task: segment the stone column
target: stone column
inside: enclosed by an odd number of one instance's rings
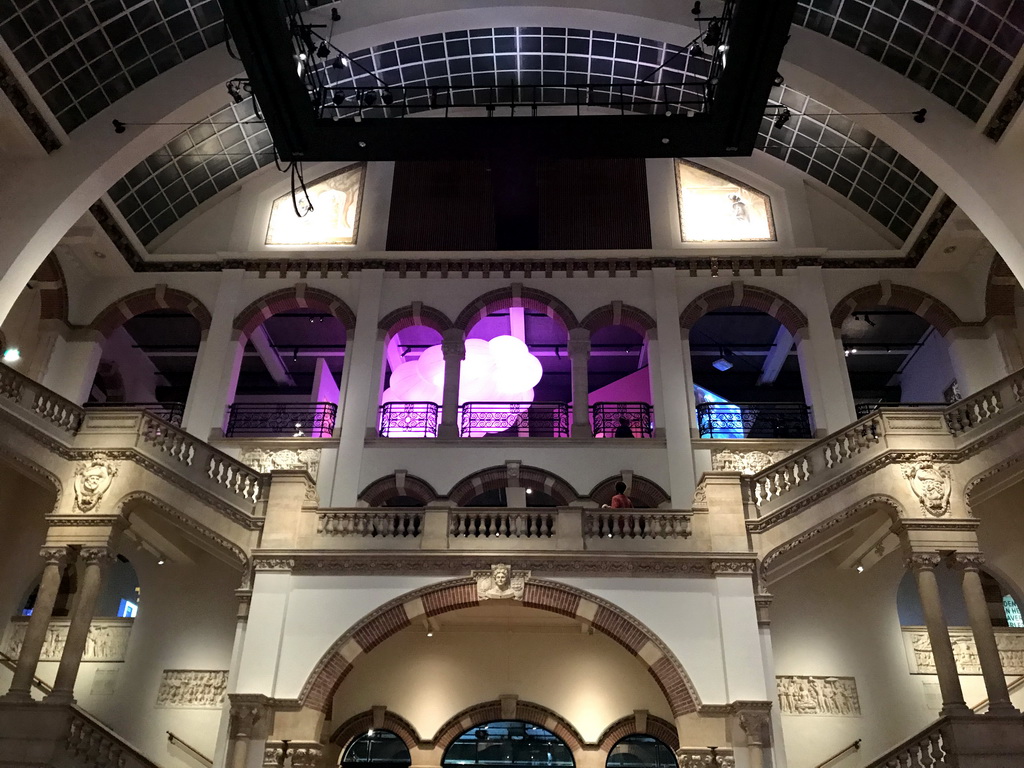
[[[734,703],[739,726],[745,736],[748,753],[748,765],[752,768],[764,768],[764,753],[770,746],[771,723],[770,718],[770,702],[740,701]]]
[[[75,609],[71,621],[52,691],[46,698],[48,702],[59,704],[74,702],[74,687],[84,652],[102,582],[105,567],[111,558],[110,550],[105,547],[83,547],[79,556],[81,561],[85,563],[85,569]]]
[[[30,690],[46,636],[61,579],[63,568],[67,560],[67,547],[44,547],[40,554],[45,560],[45,565],[30,618],[17,660],[17,664],[10,687],[4,698],[8,700],[30,701],[31,697]]]
[[[956,553],[953,558],[954,565],[962,571],[962,590],[989,700],[989,711],[995,713],[1017,714],[1017,710],[1011,703],[1003,669],[980,578],[980,568],[984,561],[983,555],[975,553]]]
[[[266,699],[263,695],[250,695],[230,694],[230,739],[227,765],[231,768],[245,768],[249,763],[250,743],[265,740],[266,720],[268,715]],[[262,744],[257,743],[253,745],[262,752]],[[260,765],[264,763],[261,754]]]
[[[943,704],[940,714],[944,716],[959,714],[966,714],[970,712],[965,703],[946,622],[942,610],[940,597],[934,570],[940,560],[939,554],[932,552],[920,552],[910,554],[907,559],[907,567],[913,571],[917,585],[936,668]]]
[[[573,398],[571,436],[575,438],[592,437],[593,433],[590,425],[589,410],[588,366],[591,349],[589,329],[577,328],[569,331],[568,352],[571,365],[571,385]]]
[[[465,357],[465,332],[460,328],[450,328],[443,333],[442,349],[444,360],[444,374],[441,421],[438,430],[438,437],[447,438],[457,438],[460,434],[458,415],[461,364]]]

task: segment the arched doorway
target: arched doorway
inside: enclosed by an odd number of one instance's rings
[[[441,761],[442,768],[465,768],[469,766],[492,766],[504,768],[576,768],[571,751],[564,741],[549,730],[530,722],[498,720],[471,727],[454,739],[448,747]]]
[[[364,734],[351,742],[341,758],[340,765],[344,768],[406,768],[411,765],[411,756],[409,750],[400,737],[390,730],[371,728]]]
[[[609,752],[606,762],[606,768],[676,768],[677,763],[673,750],[660,740],[647,734],[632,734],[618,741]]]

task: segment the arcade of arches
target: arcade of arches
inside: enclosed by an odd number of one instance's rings
[[[269,133],[223,40],[217,0],[13,1],[0,10],[0,211],[0,768],[274,768],[818,768],[1002,768],[1024,764],[1024,532],[1020,512],[1024,462],[1024,217],[1020,216],[1024,0],[946,3],[801,0],[753,156],[724,158],[461,160],[308,162],[309,200],[293,206],[289,178],[276,172]],[[383,98],[448,76],[483,86],[691,75],[704,67],[690,42],[703,21],[674,3],[436,3],[338,3],[316,1],[307,12],[345,56],[312,56],[340,89],[372,69],[381,79],[366,110],[387,111]]]

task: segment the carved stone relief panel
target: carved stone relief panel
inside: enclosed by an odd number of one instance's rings
[[[164,670],[157,696],[156,706],[163,708],[219,708],[224,704],[228,675],[228,670]]]
[[[718,762],[713,764],[711,750],[703,749],[682,748],[677,753],[680,768],[711,768],[716,765],[720,768],[735,768],[735,759],[729,750],[718,749],[715,757]]]
[[[789,715],[859,716],[861,711],[854,677],[826,676],[789,676],[776,677],[781,713]]]
[[[96,453],[90,459],[77,463],[74,479],[75,507],[79,511],[88,513],[95,511],[117,472],[117,467],[115,463],[109,460],[107,455],[100,453]]]
[[[263,764],[265,768],[275,768],[286,764],[286,757],[292,768],[314,768],[320,764],[323,747],[319,743],[299,741],[289,742],[286,749],[284,743],[279,741],[268,741],[265,747]]]
[[[936,674],[936,668],[927,631],[919,627],[903,627],[903,638],[911,674]],[[995,628],[995,636],[1005,674],[1020,675],[1024,674],[1024,631],[1006,628]],[[980,675],[982,672],[973,635],[969,628],[961,627],[950,627],[949,633],[958,671],[962,675]]]
[[[934,463],[930,461],[920,461],[909,464],[903,465],[902,470],[904,476],[908,481],[913,492],[918,499],[924,512],[935,517],[943,517],[949,510],[949,505],[951,490],[951,473],[948,465]]]
[[[97,619],[91,623],[82,660],[86,662],[120,662],[124,661],[132,625],[132,619]],[[40,657],[40,661],[59,661],[64,648],[70,623],[70,619],[54,619],[49,624]],[[19,618],[11,621],[7,629],[2,646],[5,654],[13,658],[18,658],[28,625],[27,619]]]
[[[476,580],[478,600],[493,599],[506,599],[523,600],[526,580],[531,576],[529,571],[512,570],[511,566],[507,564],[493,564],[489,570],[482,570],[472,571],[471,576]]]
[[[735,451],[728,449],[712,450],[712,471],[738,471],[745,475],[753,475],[758,473],[788,456],[791,452],[782,450],[766,451]]]
[[[318,475],[321,451],[313,448],[296,450],[288,449],[271,450],[260,448],[252,448],[241,452],[240,460],[258,472],[267,473],[276,470],[288,470],[305,469],[315,481]]]

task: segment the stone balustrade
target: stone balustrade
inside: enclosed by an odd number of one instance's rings
[[[70,436],[77,434],[85,417],[85,410],[77,405],[44,387],[6,365],[0,365],[0,400],[9,408],[22,417],[38,417],[32,420],[35,426],[43,425],[59,433]]]
[[[942,718],[893,749],[871,762],[866,764],[866,768],[994,768],[1019,764],[1020,755],[1024,753],[1024,720],[1018,715],[988,715],[982,716],[958,715]]]

